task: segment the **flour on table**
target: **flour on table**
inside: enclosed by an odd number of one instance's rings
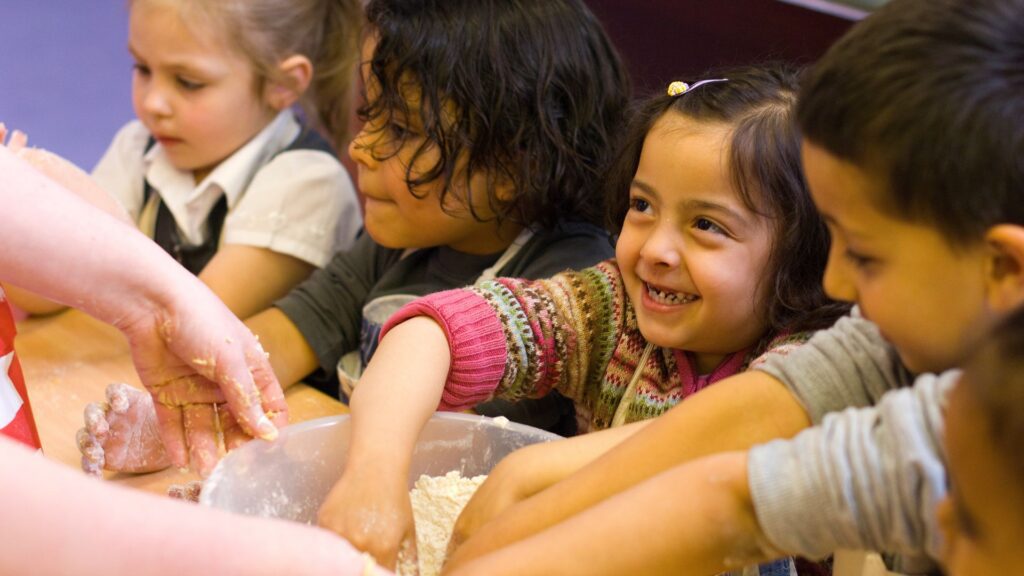
[[[420,476],[410,493],[416,530],[420,576],[435,576],[439,575],[446,556],[447,547],[455,522],[465,505],[479,486],[486,478],[486,474],[466,479],[457,470],[438,477]],[[397,576],[408,576],[415,573],[412,569],[411,562],[399,553]]]

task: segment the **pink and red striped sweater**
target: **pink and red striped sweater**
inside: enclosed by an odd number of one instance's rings
[[[463,410],[496,396],[511,400],[542,396],[554,389],[575,401],[581,433],[609,427],[648,344],[638,328],[633,307],[627,296],[614,259],[580,271],[569,271],[544,280],[497,279],[466,288],[436,293],[410,303],[388,320],[381,335],[403,320],[420,315],[430,316],[444,328],[452,354],[451,366],[439,410]],[[809,333],[770,336],[759,349],[740,350],[726,357],[710,374],[697,374],[686,351],[655,347],[643,366],[625,412],[624,423],[649,419],[664,413],[686,397],[723,378],[745,370],[770,354],[783,354],[807,340]]]

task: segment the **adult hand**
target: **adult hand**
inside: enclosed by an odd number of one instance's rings
[[[259,343],[251,333],[211,292],[204,290],[181,290],[181,296],[154,310],[139,311],[133,315],[114,322],[128,337],[132,358],[141,381],[152,396],[166,452],[173,464],[179,467],[190,466],[205,476],[225,451],[245,441],[247,435],[269,440],[276,438],[278,426],[287,425],[287,407],[282,390]]]

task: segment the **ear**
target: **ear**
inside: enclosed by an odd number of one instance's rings
[[[276,75],[266,83],[264,96],[267,103],[274,109],[279,111],[289,107],[295,103],[309,87],[313,73],[313,65],[306,56],[296,54],[288,57],[280,62]]]
[[[1024,226],[1009,224],[1002,224],[993,227],[987,232],[985,238],[990,254],[986,272],[989,304],[996,311],[1009,312],[1024,305]]]

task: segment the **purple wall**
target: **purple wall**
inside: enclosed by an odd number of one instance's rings
[[[130,99],[130,81],[131,61],[127,51],[127,13],[125,0],[82,1],[78,0],[53,0],[31,1],[3,0],[0,4],[0,26],[3,45],[0,54],[0,120],[27,133],[30,144],[53,150],[89,170],[97,161],[120,125],[133,117]]]

